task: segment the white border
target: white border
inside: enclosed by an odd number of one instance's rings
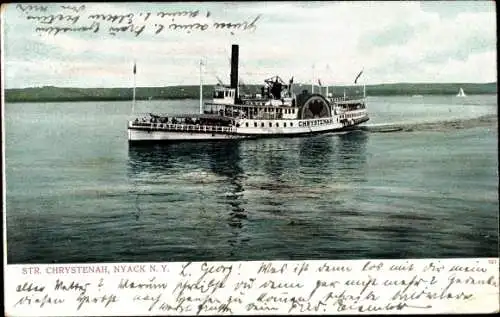
[[[5,283],[5,304],[7,315],[31,316],[128,315],[164,315],[162,311],[150,312],[140,303],[132,298],[138,294],[144,295],[149,293],[144,289],[124,290],[117,292],[114,288],[121,278],[135,278],[146,284],[151,277],[168,280],[169,289],[183,282],[194,283],[200,279],[208,283],[209,279],[224,281],[225,285],[215,290],[213,296],[222,299],[238,295],[229,285],[240,282],[253,274],[266,263],[278,268],[287,265],[286,273],[257,273],[255,285],[262,285],[269,281],[292,283],[302,283],[309,288],[305,293],[311,292],[319,280],[337,280],[377,278],[399,278],[407,281],[411,280],[413,272],[399,272],[377,271],[363,272],[360,268],[370,261],[381,263],[386,267],[395,264],[413,264],[419,268],[418,274],[422,278],[430,280],[433,276],[437,276],[439,288],[443,286],[451,277],[465,280],[472,278],[485,281],[494,281],[495,285],[455,284],[456,290],[474,293],[474,300],[466,300],[458,303],[452,299],[448,300],[440,300],[431,308],[408,308],[397,312],[402,314],[413,313],[431,314],[438,313],[499,313],[499,291],[498,287],[499,273],[498,259],[491,258],[477,259],[436,259],[329,261],[292,261],[282,262],[276,261],[250,262],[200,262],[188,264],[193,277],[186,277],[181,274],[182,268],[189,263],[143,263],[144,267],[167,265],[170,271],[162,273],[157,272],[139,273],[65,274],[55,275],[47,274],[51,269],[58,268],[69,272],[79,265],[7,265],[6,169],[5,152],[5,74],[3,70],[1,75],[2,125],[2,182],[3,238],[4,254],[3,258]],[[83,310],[76,310],[75,299],[79,294],[78,287],[69,285],[76,280],[81,284],[91,283],[85,293],[95,292],[96,294],[107,290],[125,298],[126,305],[114,305],[107,310],[98,305],[87,304]],[[20,294],[33,293],[25,290],[31,288],[24,283],[44,285],[48,293],[52,295],[56,293],[67,301],[59,306],[48,305],[38,309],[35,303],[14,306],[19,300]],[[242,298],[245,304],[234,304],[232,314],[288,314],[290,304],[277,304],[278,311],[265,311],[253,312],[248,310],[248,302],[262,294],[262,289],[251,287]],[[454,265],[468,266],[472,268],[479,266],[486,267],[487,272],[440,272],[433,275],[429,271],[423,272],[423,267],[433,263],[445,263],[448,269]],[[352,272],[329,273],[314,271],[309,274],[298,274],[293,268],[305,265],[318,268],[321,264],[350,267]],[[5,69],[5,39],[4,32],[6,4],[2,3],[0,17],[2,34],[0,40],[1,50],[2,70]],[[112,272],[114,266],[137,268],[142,263],[99,264],[81,264],[89,270],[96,267],[108,267],[107,272]],[[319,310],[292,311],[296,314],[338,314],[334,305],[323,311]],[[50,285],[56,283],[59,278],[71,289],[62,293],[60,289],[49,291]],[[208,267],[222,267],[233,267],[230,275],[226,275],[224,271],[205,274]],[[377,291],[381,297],[394,291],[394,287],[383,287],[372,285],[373,290]],[[38,268],[42,273],[38,275],[23,274],[23,269]],[[192,296],[200,296],[199,289],[185,292]],[[287,288],[288,293],[304,294],[303,289],[299,292],[291,288]],[[269,289],[268,293],[278,295],[283,290]],[[193,314],[193,312],[168,312],[173,315]],[[339,312],[343,314],[360,314],[354,310]],[[99,283],[103,281],[103,275],[108,286],[99,288]],[[386,311],[366,312],[372,314],[380,313],[385,314],[392,312]],[[206,313],[212,315],[223,314],[214,311]],[[344,289],[357,289],[360,287],[348,287],[344,285]],[[424,307],[425,302],[419,302]]]

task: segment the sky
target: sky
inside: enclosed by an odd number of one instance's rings
[[[231,44],[238,44],[240,52],[240,82],[250,84],[262,84],[264,79],[277,75],[287,80],[294,76],[294,82],[307,83],[320,81],[325,85],[352,84],[357,74],[363,70],[359,83],[371,84],[407,82],[496,82],[496,26],[495,3],[491,1],[418,1],[295,2],[237,2],[81,3],[70,3],[72,10],[63,3],[48,4],[43,12],[36,6],[10,4],[2,8],[3,77],[5,88],[18,88],[48,86],[71,87],[131,87],[135,79],[137,86],[199,85],[200,79],[200,60],[203,60],[202,77],[204,83],[215,84],[218,77],[224,84],[229,84]],[[55,36],[55,27],[90,27],[95,20],[88,17],[96,14],[133,15],[130,22],[137,29],[144,26],[143,31],[137,36],[131,31],[114,32],[110,27],[130,27],[127,20],[111,22],[101,21],[98,31],[61,31]],[[216,29],[214,23],[226,22],[251,24],[255,20],[253,27],[234,29]],[[169,30],[171,23],[179,25],[205,24],[206,30]],[[158,13],[193,12],[195,17],[164,15]],[[53,27],[51,34],[35,29]],[[132,69],[135,61],[138,70],[134,78]],[[74,24],[68,20],[79,18]],[[157,35],[160,25],[164,27]]]

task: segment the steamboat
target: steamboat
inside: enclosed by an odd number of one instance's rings
[[[265,85],[261,87],[261,94],[239,95],[238,68],[239,45],[232,45],[231,63],[230,86],[220,85],[215,86],[212,101],[203,103],[202,97],[201,64],[200,62],[200,113],[172,114],[149,113],[141,117],[128,122],[128,139],[130,143],[141,142],[182,141],[225,140],[247,138],[301,136],[322,133],[344,133],[350,130],[356,129],[358,125],[369,120],[365,104],[366,94],[364,88],[362,97],[347,97],[344,92],[344,97],[335,97],[331,94],[314,93],[314,84],[310,94],[306,89],[297,95],[293,91],[293,78],[286,84],[278,75],[265,80]]]

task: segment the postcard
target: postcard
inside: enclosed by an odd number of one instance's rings
[[[377,2],[307,2],[216,2],[16,3],[2,4],[2,117],[5,313],[9,316],[261,315],[499,313],[497,56],[495,4],[487,1]]]

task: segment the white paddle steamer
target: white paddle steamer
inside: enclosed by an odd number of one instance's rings
[[[309,93],[306,89],[299,94],[293,94],[293,79],[287,84],[278,76],[265,80],[266,85],[261,88],[261,93],[250,96],[239,96],[238,85],[238,46],[233,44],[231,63],[231,85],[228,87],[221,85],[215,87],[212,101],[204,103],[200,100],[200,112],[196,114],[158,114],[150,113],[143,117],[128,122],[128,142],[138,142],[223,140],[245,138],[297,136],[333,132],[343,132],[354,129],[360,124],[369,120],[365,104],[365,92],[362,97],[350,98],[345,96],[334,98],[332,94]]]

